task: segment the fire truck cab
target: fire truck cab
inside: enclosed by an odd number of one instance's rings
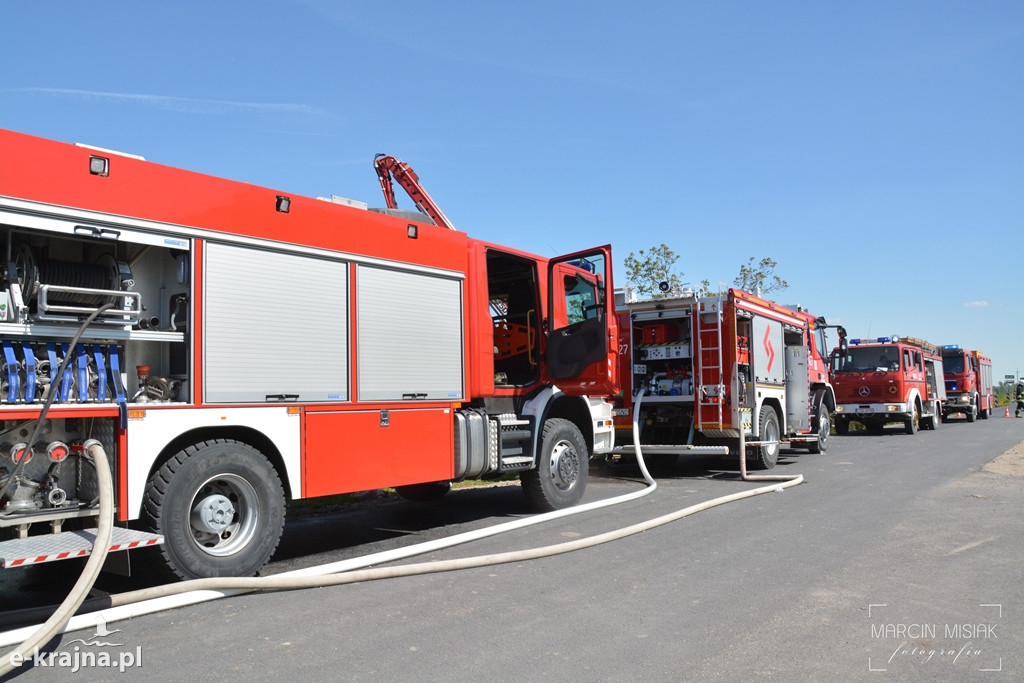
[[[852,339],[833,351],[832,364],[837,401],[835,423],[837,434],[846,434],[852,421],[860,422],[870,432],[879,434],[888,423],[901,422],[908,434],[915,434],[920,427],[935,429],[941,420],[946,397],[942,361],[938,348],[922,340],[909,337],[892,336],[869,339]]]

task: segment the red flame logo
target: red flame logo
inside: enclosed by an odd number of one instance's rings
[[[770,327],[766,329],[763,341],[763,346],[766,352],[768,360],[766,372],[770,374],[775,356],[774,349],[770,339]]]

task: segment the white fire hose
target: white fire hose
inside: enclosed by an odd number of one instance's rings
[[[86,451],[95,464],[98,485],[100,493],[98,524],[94,545],[94,551],[89,557],[81,575],[65,600],[49,618],[26,637],[16,649],[0,658],[0,676],[16,668],[11,659],[17,654],[24,661],[31,658],[34,651],[43,646],[64,629],[69,620],[85,599],[101,571],[112,538],[114,514],[114,501],[112,477],[106,453],[99,441],[92,439],[85,442]]]
[[[632,429],[637,462],[648,486],[639,491],[596,502],[542,514],[403,548],[270,576],[203,578],[112,595],[105,599],[109,607],[96,612],[71,617],[91,587],[106,554],[113,517],[113,491],[108,469],[101,480],[100,528],[92,554],[81,577],[66,600],[43,625],[0,632],[0,646],[22,643],[14,652],[26,653],[47,642],[59,633],[78,630],[137,616],[257,590],[287,590],[328,586],[486,566],[541,558],[588,548],[643,532],[713,507],[794,486],[803,482],[803,475],[771,475],[747,476],[746,471],[743,432],[741,427],[740,455],[742,479],[780,482],[705,501],[647,521],[587,538],[536,548],[457,559],[367,569],[363,568],[465,543],[572,515],[623,503],[651,494],[658,486],[646,467],[639,441],[638,417],[643,395],[641,391],[635,400]],[[13,669],[9,652],[0,661],[0,676]],[[106,525],[107,542],[100,543]],[[92,447],[102,452],[98,443]]]

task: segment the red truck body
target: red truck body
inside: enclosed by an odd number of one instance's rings
[[[826,359],[825,322],[800,309],[786,307],[735,288],[722,295],[705,297],[678,296],[619,304],[619,370],[624,393],[616,399],[616,455],[634,454],[632,427],[638,393],[643,392],[637,417],[643,454],[675,457],[682,454],[730,452],[737,455],[741,430],[750,448],[748,455],[757,467],[768,468],[775,465],[781,442],[818,452],[826,450],[835,403]]]
[[[847,434],[851,422],[861,422],[869,431],[879,433],[888,423],[901,422],[908,434],[916,433],[920,427],[935,429],[941,421],[945,395],[941,356],[937,346],[916,338],[893,336],[868,339],[850,339],[845,347],[839,347],[833,352],[832,365],[837,402],[834,420],[837,434]]]
[[[353,200],[306,197],[156,164],[140,157],[0,130],[0,241],[6,256],[0,278],[0,421],[4,426],[0,468],[0,568],[81,555],[91,546],[68,529],[96,524],[97,476],[79,441],[99,440],[114,472],[118,543],[159,543],[168,568],[180,577],[253,574],[270,558],[281,534],[286,500],[390,487],[417,499],[445,492],[451,481],[516,473],[536,509],[572,506],[583,496],[590,455],[610,452],[615,438],[607,396],[615,391],[615,330],[610,247],[602,246],[553,259],[478,240],[450,227],[407,166],[376,159],[382,187],[394,175],[442,224],[434,226],[425,214],[395,215],[391,208],[375,210]]]
[[[963,414],[968,422],[974,422],[976,418],[986,419],[991,416],[993,405],[993,392],[992,361],[979,351],[964,349],[957,345],[946,345],[941,349],[947,399],[943,412],[943,421],[956,414]]]

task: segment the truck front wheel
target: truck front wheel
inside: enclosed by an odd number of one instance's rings
[[[808,448],[809,452],[813,454],[817,454],[824,453],[827,449],[832,423],[828,407],[824,401],[820,401],[816,420],[817,428],[817,441],[810,444]]]
[[[233,440],[211,440],[189,446],[168,460],[151,478],[145,494],[143,517],[153,531],[165,536],[161,552],[168,569],[181,579],[227,576],[251,576],[267,563],[278,545],[284,526],[285,506],[283,489],[276,471],[264,455],[249,445]]]
[[[524,472],[520,475],[521,486],[531,506],[538,511],[550,511],[576,505],[582,498],[585,490],[589,468],[589,452],[581,432],[573,422],[560,418],[552,418],[545,421],[541,437],[541,448],[535,469]]]
[[[906,434],[912,435],[918,432],[920,424],[920,408],[915,404],[912,410],[912,413],[910,417],[905,423],[905,430]]]

